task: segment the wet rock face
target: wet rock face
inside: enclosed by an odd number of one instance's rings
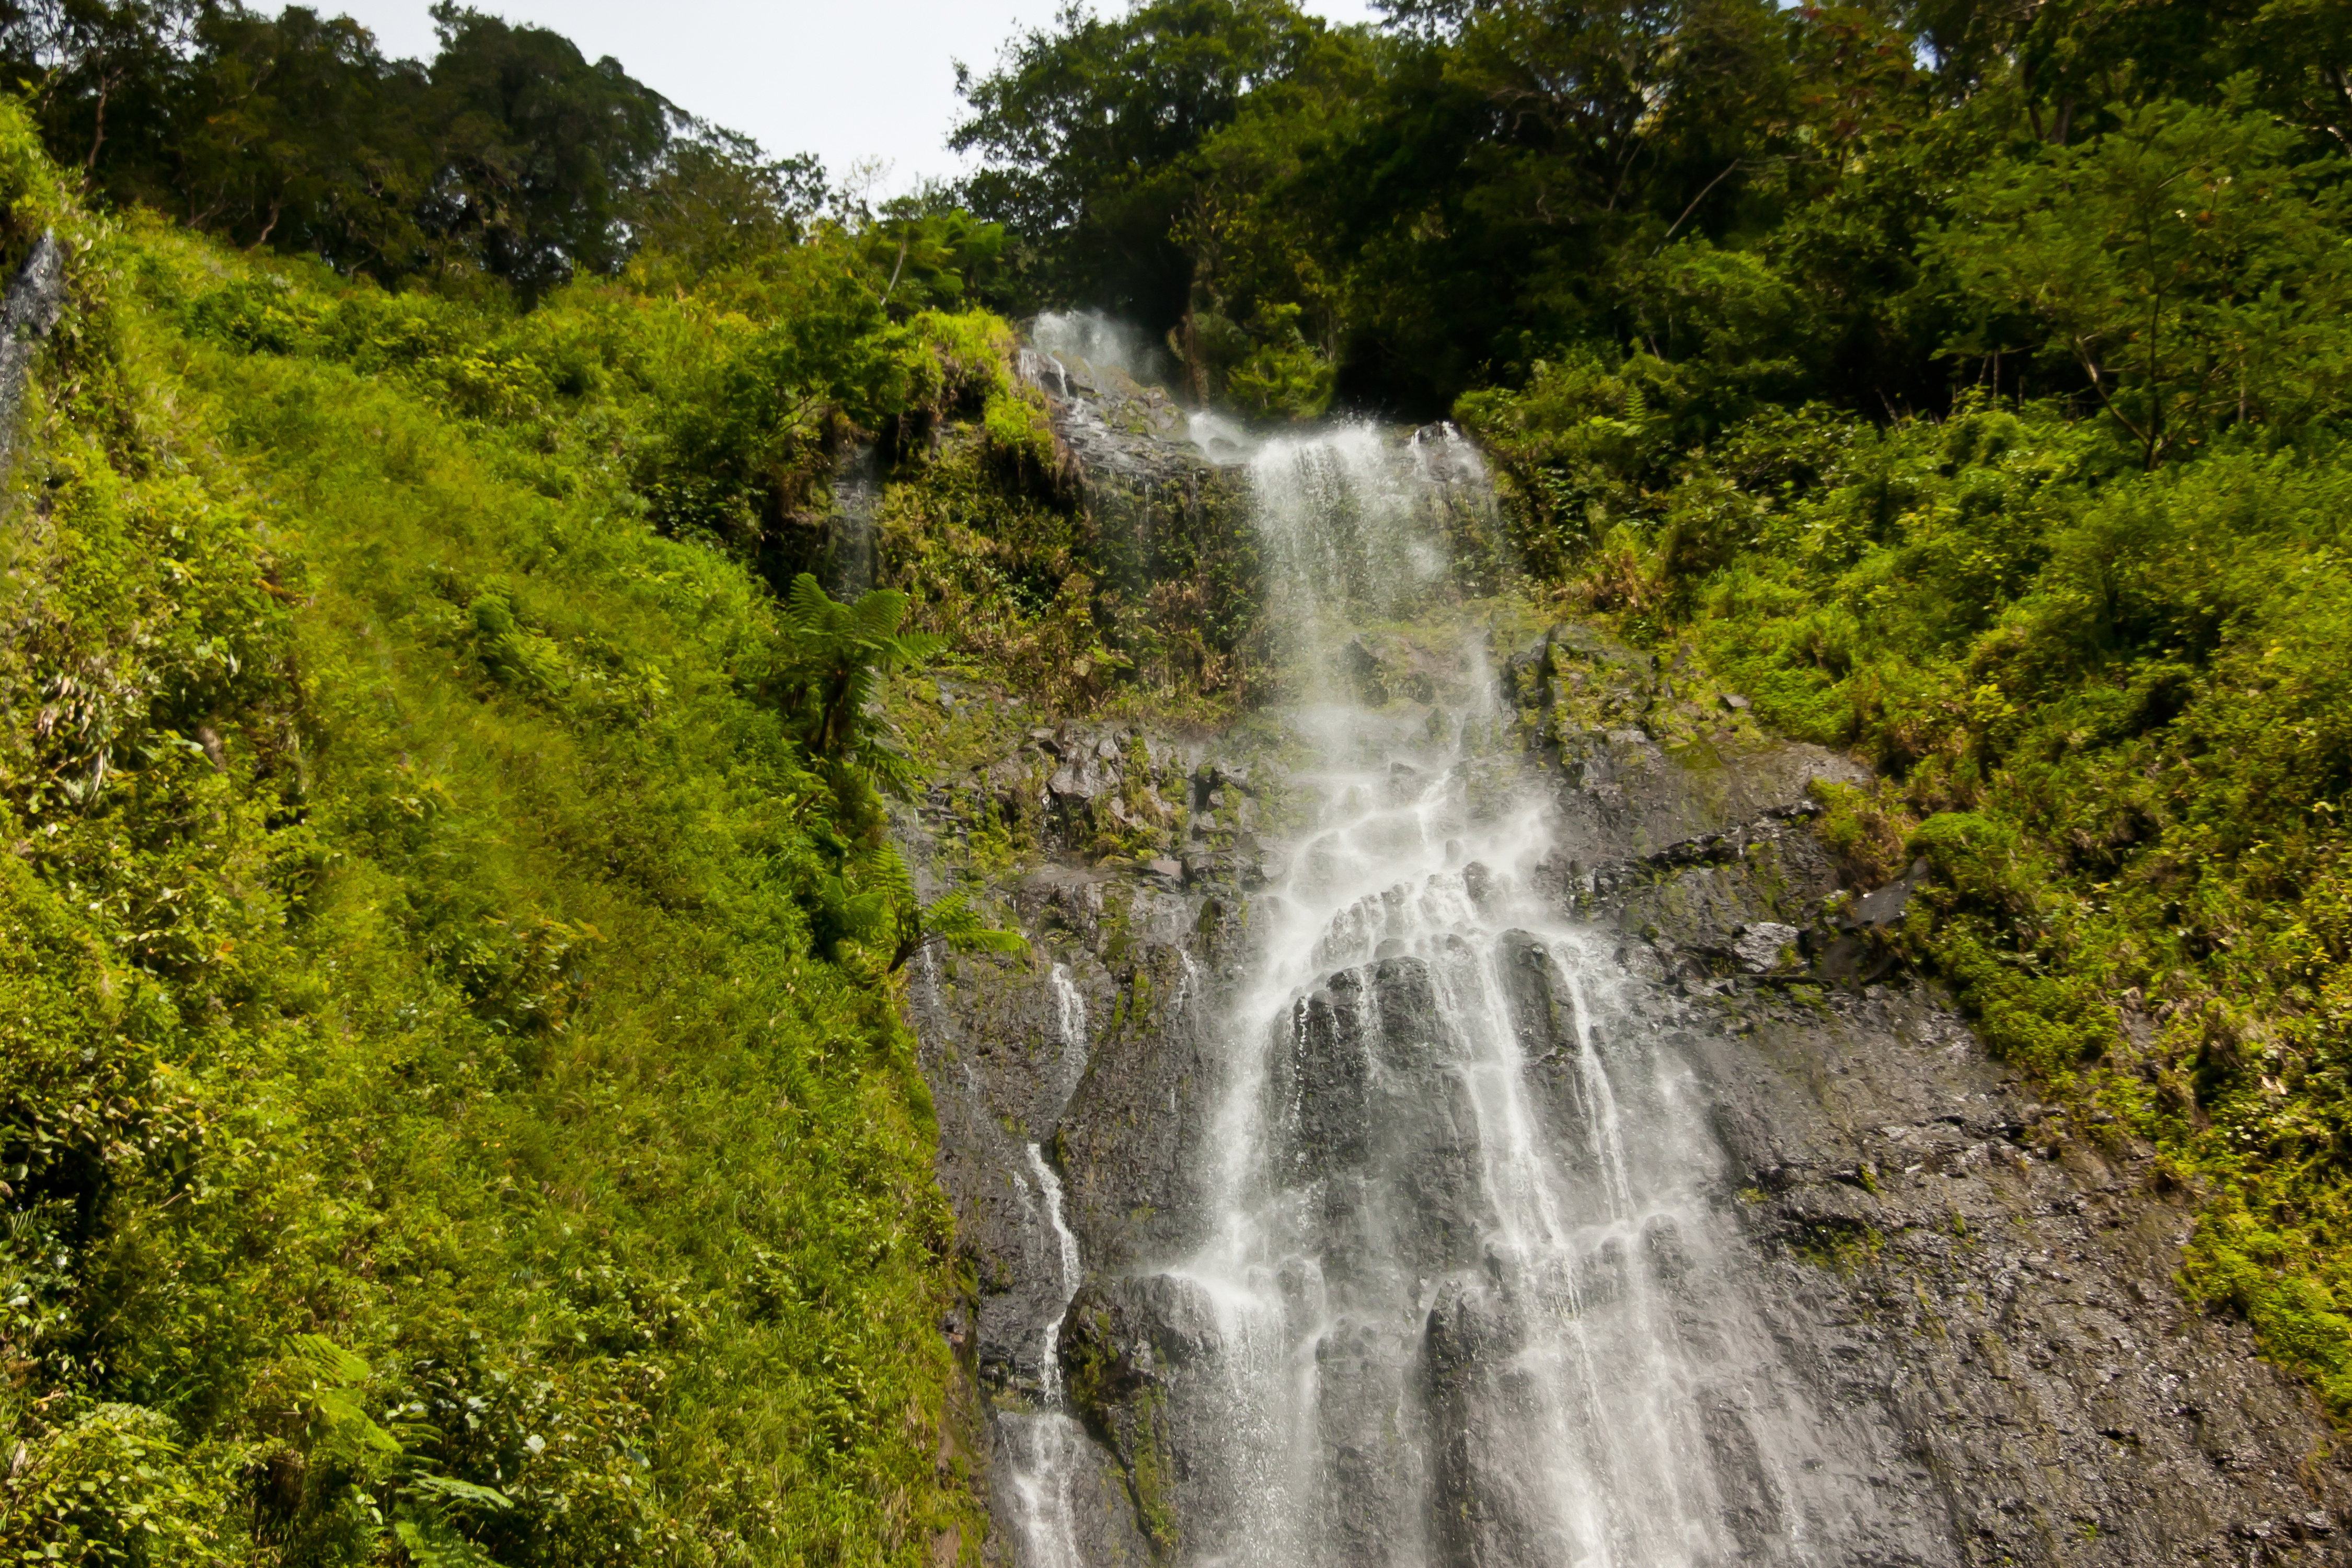
[[[2147,1152],[2057,1136],[1954,1018],[1912,982],[1829,994],[1819,1008],[1750,992],[1706,999],[1697,1010],[1729,1026],[1696,1037],[1718,1092],[1725,1141],[1751,1184],[1742,1215],[1771,1274],[1776,1315],[1804,1341],[1821,1383],[1841,1400],[1876,1400],[1930,1477],[1961,1547],[1974,1562],[2343,1561],[2347,1479],[2307,1391],[2256,1356],[2242,1322],[2184,1304],[2172,1282],[2193,1215],[2179,1196],[2163,1193]]]
[[[53,233],[43,232],[0,297],[0,469],[13,458],[23,400],[33,359],[62,314],[67,287],[65,249]]]
[[[1639,836],[1640,810],[1615,815],[1620,837],[1586,865],[1581,910],[1622,933],[1620,966],[1656,990],[1660,1021],[1705,1083],[1711,1123],[1730,1163],[1731,1207],[1755,1254],[1755,1295],[1825,1405],[1873,1411],[1901,1470],[1888,1474],[1914,1517],[1942,1519],[1947,1550],[1962,1563],[2142,1563],[2349,1561],[2343,1531],[2352,1491],[2309,1392],[2257,1356],[2242,1322],[2183,1302],[2173,1281],[2194,1216],[2183,1195],[2165,1190],[2148,1150],[2108,1145],[2053,1122],[1925,984],[1903,973],[1859,984],[1853,932],[1892,917],[1867,900],[1839,920],[1822,916],[1837,879],[1800,814],[1784,808],[1661,850]],[[1908,879],[1875,902],[1898,912]]]
[[[1191,440],[1189,417],[1162,388],[1140,384],[1118,367],[1025,350],[1017,368],[1045,400],[1055,435],[1076,479],[1075,499],[1087,523],[1084,567],[1097,581],[1096,609],[1116,647],[1135,663],[1136,677],[1151,687],[1214,694],[1245,688],[1262,675],[1265,636],[1258,553],[1249,528],[1246,479],[1232,457]]]
[[[1322,1287],[1339,1300],[1409,1297],[1414,1280],[1473,1265],[1485,1220],[1480,1194],[1479,1143],[1466,1085],[1445,1052],[1430,966],[1421,958],[1400,956],[1338,973],[1295,1005],[1274,1051],[1267,1086],[1269,1184],[1299,1189],[1313,1205],[1305,1249],[1322,1259]],[[1402,1214],[1388,1205],[1400,1188],[1410,1196]]]
[[[2105,1147],[2054,1122],[1916,980],[1837,985],[1819,976],[1836,928],[1816,918],[1836,880],[1787,793],[1747,821],[1634,797],[1585,808],[1582,852],[1546,869],[1558,907],[1610,937],[1615,1004],[1583,999],[1544,939],[1515,929],[1496,939],[1496,982],[1549,1143],[1572,1166],[1600,1112],[1581,1062],[1653,1047],[1679,1061],[1722,1168],[1706,1176],[1735,1251],[1720,1256],[1664,1218],[1591,1255],[1573,1288],[1594,1321],[1647,1300],[1697,1300],[1710,1272],[1742,1295],[1790,1368],[1783,1396],[1839,1415],[1851,1441],[1811,1462],[1841,1467],[1879,1504],[1873,1520],[1814,1535],[1820,1562],[2123,1563],[2346,1561],[2347,1479],[2306,1392],[2255,1357],[2242,1324],[2186,1305],[2170,1281],[2191,1213],[2159,1187],[2146,1151]],[[980,1333],[1015,1347],[983,1362],[1018,1383],[1020,1338],[1040,1317],[1015,1171],[1024,1132],[1044,1140],[1066,1174],[1089,1276],[1055,1346],[1093,1447],[1087,1483],[1127,1534],[1098,1532],[1086,1560],[1188,1559],[1207,1544],[1219,1500],[1247,1485],[1198,1392],[1228,1353],[1201,1287],[1163,1268],[1201,1238],[1202,1171],[1214,1163],[1215,1047],[1206,1029],[1249,951],[1246,898],[1166,889],[1146,876],[1066,872],[1033,879],[1026,909],[1052,931],[1087,1006],[1087,1069],[1056,1120],[1046,1102],[1062,1047],[1051,986],[973,961],[922,1017],[926,1059],[942,1110],[942,1171],[983,1271]],[[1493,1482],[1519,1434],[1496,1425],[1529,1342],[1518,1297],[1481,1282],[1479,1150],[1457,1072],[1435,1047],[1439,952],[1341,962],[1271,1026],[1267,1158],[1297,1193],[1334,1300],[1387,1300],[1433,1279],[1413,1343],[1396,1344],[1367,1314],[1341,1315],[1317,1350],[1319,1437],[1334,1458],[1316,1518],[1335,1562],[1510,1564],[1545,1560],[1551,1502]],[[1727,1388],[1696,1430],[1729,1562],[1802,1559],[1771,1426]],[[1698,817],[1696,835],[1658,846],[1645,827],[1677,810]],[[1706,1311],[1680,1311],[1673,1331],[1703,1350],[1720,1329]],[[1409,1170],[1410,1214],[1384,1211],[1379,1195]],[[1709,782],[1715,798],[1746,805],[1769,788]],[[1763,770],[1785,781],[1821,761],[1800,752]],[[996,1098],[971,1101],[950,1044]],[[1497,874],[1475,866],[1461,874],[1467,900]],[[1401,1417],[1432,1436],[1424,1445],[1391,1440]],[[1171,1007],[1192,962],[1197,1001]],[[1642,788],[1675,787],[1670,760]]]
[[[1567,631],[1509,673],[1517,694],[1552,690],[1531,746],[1467,795],[1491,816],[1542,803],[1547,858],[1444,855],[1339,909],[1313,944],[1307,980],[1244,1000],[1267,942],[1346,855],[1298,834],[1278,749],[1055,726],[929,804],[909,843],[927,889],[943,885],[959,810],[1027,814],[1038,856],[992,882],[1036,943],[1027,959],[925,954],[908,991],[940,1125],[940,1169],[979,1289],[961,1331],[994,1405],[1000,1560],[1038,1561],[1021,1542],[1055,1386],[1083,1430],[1054,1465],[1076,1561],[1517,1565],[1591,1559],[1752,1564],[2203,1563],[2346,1561],[2347,1478],[2307,1393],[2254,1356],[2242,1324],[2186,1305],[2171,1282],[2192,1215],[2140,1149],[2105,1145],[2042,1111],[1920,980],[1889,969],[1881,929],[1909,893],[1843,889],[1811,832],[1807,780],[1853,775],[1841,759],[1735,729],[1738,710],[1670,695],[1681,677]],[[1418,752],[1414,650],[1365,639],[1363,670],[1387,694],[1361,739],[1399,757],[1352,785],[1362,859],[1446,771]],[[1068,1298],[1034,1161],[1051,1163],[1084,1280]],[[1249,1270],[1204,1265],[1237,1216],[1260,1235]],[[1467,1049],[1465,1017],[1490,1025],[1491,1058]],[[1716,731],[1660,718],[1676,701]]]

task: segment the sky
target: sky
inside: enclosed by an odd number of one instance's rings
[[[876,199],[906,190],[925,176],[953,177],[965,167],[943,142],[961,107],[953,89],[956,59],[984,71],[1007,38],[1051,20],[1057,0],[472,0],[479,10],[562,32],[591,59],[610,54],[633,76],[691,113],[754,137],[773,154],[817,153],[838,186],[860,160],[882,160],[888,170],[869,190]],[[310,0],[320,12],[349,14],[372,29],[386,55],[430,59],[436,47],[426,0]],[[1306,0],[1305,8],[1339,23],[1374,19],[1369,0]]]

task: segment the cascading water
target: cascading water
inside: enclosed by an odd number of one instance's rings
[[[1034,1234],[1050,1244],[1055,1308],[1039,1336],[1036,1352],[1037,1394],[1034,1410],[999,1416],[1011,1446],[1011,1486],[1024,1568],[1085,1568],[1075,1527],[1073,1485],[1087,1444],[1082,1428],[1065,1407],[1056,1344],[1062,1322],[1082,1278],[1078,1244],[1064,1215],[1062,1185],[1038,1143],[1027,1144],[1028,1178],[1034,1181]],[[1064,965],[1056,963],[1050,972],[1060,1042],[1058,1094],[1066,1101],[1086,1068],[1087,1038],[1085,1002]]]
[[[1664,667],[1518,596],[1474,449],[1442,426],[1402,441],[1368,427],[1267,439],[1135,384],[1091,323],[1056,321],[1021,358],[1084,482],[1097,580],[1124,605],[1152,683],[1250,675],[1269,635],[1282,698],[1214,735],[1107,717],[1042,725],[909,823],[909,854],[940,885],[979,868],[958,840],[982,822],[1022,823],[1038,852],[993,892],[1066,966],[1003,966],[924,951],[914,1003],[941,1131],[939,1165],[980,1290],[950,1331],[987,1389],[991,1507],[1018,1568],[1836,1565],[2170,1562],[2334,1551],[2352,1516],[2306,1456],[2308,1396],[2171,1291],[2173,1208],[2133,1204],[2131,1166],[2042,1159],[2036,1110],[1931,995],[1895,974],[1848,990],[1867,937],[1837,936],[1839,872],[1800,825],[1807,780],[1854,776],[1840,760],[1722,717],[1699,669]],[[1784,919],[1825,940],[1791,963]]]
[[[1053,964],[1048,980],[1055,1001],[1055,1020],[1061,1041],[1056,1089],[1058,1098],[1065,1105],[1077,1086],[1086,1068],[1086,1016],[1084,1001],[1064,963]],[[1072,1290],[1076,1287],[1075,1252],[1071,1258],[1071,1277],[1064,1282]]]
[[[1095,310],[1048,312],[1033,320],[1029,335],[1034,348],[1053,363],[1066,387],[1071,371],[1114,372],[1143,382],[1159,380],[1165,369],[1165,356],[1139,330]]]
[[[865,443],[844,454],[833,475],[836,513],[828,521],[823,570],[824,584],[830,595],[844,602],[855,600],[875,585],[877,516],[883,486],[880,463],[876,447]]]
[[[1475,463],[1451,432],[1426,432],[1402,452],[1367,426],[1267,444],[1252,460],[1252,485],[1299,731],[1313,751],[1314,821],[1251,916],[1258,958],[1229,1016],[1207,1244],[1164,1272],[1162,1295],[1197,1352],[1168,1395],[1184,1461],[1178,1489],[1188,1559],[1223,1564],[1699,1564],[1823,1562],[1874,1508],[1855,1455],[1842,1454],[1744,1298],[1739,1253],[1720,1210],[1727,1173],[1693,1077],[1601,945],[1535,896],[1530,873],[1549,850],[1543,811],[1511,794],[1515,764],[1467,618],[1445,700],[1395,700],[1359,628],[1442,614],[1450,563],[1433,490]]]
[[[1012,1442],[1012,1484],[1025,1568],[1082,1568],[1074,1520],[1073,1481],[1087,1446],[1081,1426],[1063,1408],[1060,1368],[1054,1348],[1069,1300],[1077,1288],[1080,1273],[1077,1245],[1063,1216],[1061,1184],[1036,1143],[1028,1145],[1029,1163],[1042,1205],[1046,1230],[1055,1244],[1060,1307],[1040,1336],[1038,1408],[1031,1413],[1003,1415],[1000,1419]]]

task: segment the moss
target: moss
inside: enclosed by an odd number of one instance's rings
[[[1136,946],[1132,925],[1133,889],[1123,885],[1114,885],[1104,889],[1099,952],[1105,964],[1116,970],[1126,964]]]
[[[1885,1237],[1874,1226],[1814,1226],[1788,1245],[1792,1254],[1815,1267],[1833,1271],[1843,1277],[1850,1277],[1876,1259],[1884,1246]]]
[[[1153,1388],[1133,1402],[1132,1414],[1134,1431],[1130,1476],[1139,1521],[1160,1562],[1174,1562],[1181,1544],[1171,1492],[1175,1471],[1165,1431],[1164,1394]]]
[[[1056,465],[1056,443],[1047,414],[1037,395],[1025,389],[991,393],[984,406],[982,426],[992,453],[1002,461],[1042,474],[1052,474]]]
[[[1906,840],[1913,820],[1901,805],[1900,793],[1874,781],[1874,787],[1858,786],[1819,778],[1810,784],[1808,792],[1823,809],[1814,829],[1851,883],[1864,889],[1875,889],[1895,880],[1907,865]]]

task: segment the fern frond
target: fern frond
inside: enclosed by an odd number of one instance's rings
[[[874,589],[864,594],[849,610],[848,629],[857,637],[877,646],[890,639],[903,623],[908,602],[905,593],[889,589]]]
[[[407,1483],[411,1488],[453,1503],[499,1510],[512,1507],[511,1500],[502,1492],[495,1489],[448,1477],[427,1475],[414,1478]]]
[[[286,1347],[287,1357],[310,1376],[314,1384],[335,1388],[351,1388],[364,1383],[373,1372],[366,1360],[339,1345],[327,1336],[312,1333],[290,1335]]]
[[[782,619],[787,626],[796,629],[814,629],[824,626],[829,618],[827,612],[835,610],[839,607],[824,591],[814,574],[802,573],[795,577],[782,607]]]
[[[939,938],[955,951],[981,951],[1014,954],[1025,951],[1029,943],[1019,931],[989,927],[970,906],[964,894],[958,892],[941,899],[921,911],[920,923],[924,936]]]
[[[417,1568],[497,1568],[494,1561],[482,1548],[445,1521],[426,1512],[402,1516],[394,1521],[394,1531]]]

